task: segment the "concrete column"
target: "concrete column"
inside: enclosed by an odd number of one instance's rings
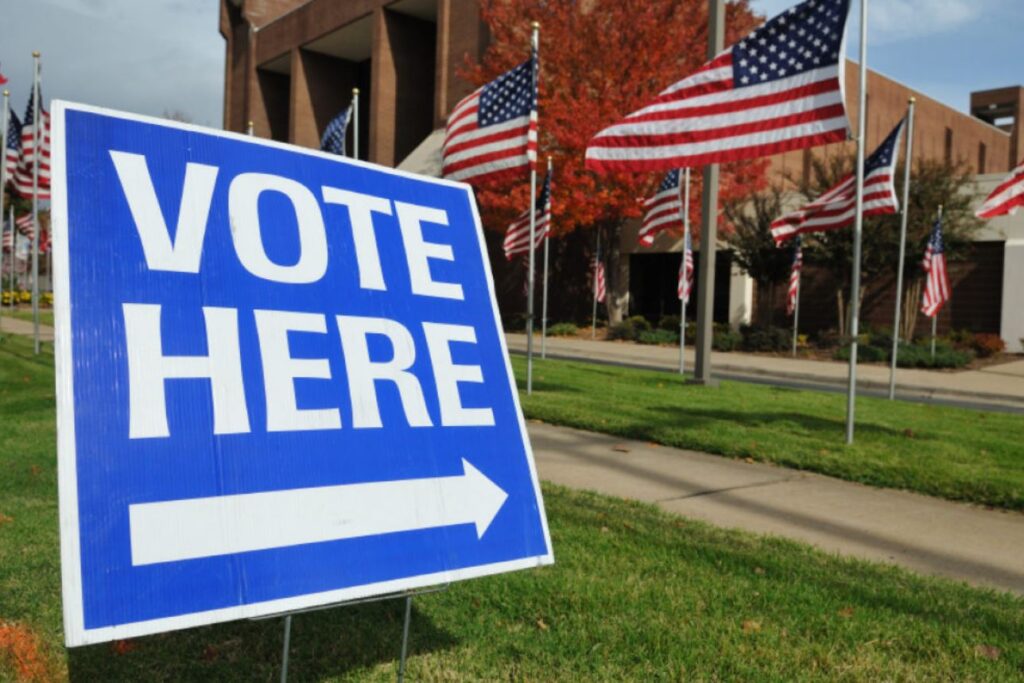
[[[1021,305],[1020,296],[1024,289],[1024,239],[1010,239],[1005,242],[1002,299],[1001,328],[1001,335],[1007,346],[1007,351],[1019,353],[1024,351],[1021,340],[1024,336],[1024,309]]]
[[[394,155],[396,86],[396,70],[390,36],[388,29],[386,10],[381,6],[374,11],[373,22],[373,41],[371,57],[370,120],[368,160],[392,167],[395,163]]]
[[[738,329],[741,325],[750,325],[753,318],[753,306],[754,280],[744,273],[737,265],[733,264],[730,275],[729,300],[729,323],[734,329]]]

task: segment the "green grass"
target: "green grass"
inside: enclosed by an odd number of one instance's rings
[[[654,507],[548,486],[544,487],[556,558],[553,567],[454,584],[447,592],[416,598],[410,640],[409,680],[653,681],[702,680],[815,681],[937,680],[1019,680],[1024,674],[1024,603],[1022,599],[864,562],[837,559],[799,544],[723,530],[662,513]],[[13,631],[38,642],[46,679],[89,681],[276,681],[281,639],[281,620],[231,623],[67,651],[62,647],[56,487],[52,357],[32,358],[28,340],[8,337],[0,346],[0,520],[0,680],[16,679],[14,664],[3,653]],[[401,627],[401,603],[393,601],[295,616],[293,627],[292,680],[393,681]],[[552,381],[548,364],[539,373]]]
[[[937,496],[1024,511],[1024,417],[872,398],[858,398],[855,445],[844,445],[846,396],[729,382],[714,390],[686,384],[675,374],[585,363],[548,360],[535,362],[534,395],[522,398],[525,416],[556,424],[739,458],[751,458],[878,486],[906,489]],[[523,389],[526,359],[515,355],[512,362]]]
[[[30,322],[34,321],[31,309],[18,309],[12,310],[5,307],[2,312],[2,317],[10,317]],[[40,309],[40,324],[50,326],[54,326],[54,315],[52,309]]]

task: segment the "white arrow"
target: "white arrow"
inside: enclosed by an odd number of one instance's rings
[[[132,564],[143,565],[321,542],[472,523],[481,539],[508,497],[506,493],[463,458],[464,475],[458,476],[366,483],[179,500],[129,505]]]

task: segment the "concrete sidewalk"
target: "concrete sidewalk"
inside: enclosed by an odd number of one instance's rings
[[[985,509],[901,491],[878,489],[814,474],[615,438],[608,436],[531,422],[528,426],[541,479],[562,485],[653,503],[665,510],[722,526],[781,536],[813,545],[830,552],[897,564],[919,572],[1024,593],[1024,514]]]
[[[975,370],[944,371],[901,369],[897,371],[897,395],[954,400],[983,401],[1024,409],[1024,359]],[[815,384],[836,387],[846,387],[849,365],[844,362],[811,360],[730,352],[712,352],[712,367],[716,374],[731,378],[764,381],[774,380]],[[678,369],[679,347],[650,346],[631,343],[597,341],[575,338],[548,338],[547,343],[548,357],[585,360],[664,370]],[[889,381],[889,367],[880,365],[858,364],[858,388],[888,391]],[[509,349],[514,352],[526,352],[526,334],[507,334]],[[686,351],[687,370],[693,369],[694,351],[688,347]],[[538,336],[534,341],[534,351],[539,354],[541,340]]]
[[[0,333],[6,333],[32,337],[34,333],[34,327],[32,322],[14,318],[4,314],[0,320]],[[54,339],[54,331],[52,327],[40,324],[40,340],[46,342],[52,342]]]

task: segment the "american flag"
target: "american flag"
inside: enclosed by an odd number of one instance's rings
[[[512,223],[508,227],[504,241],[504,251],[507,259],[512,260],[515,256],[529,252],[530,244],[529,236],[530,232],[530,213],[527,209]],[[551,205],[550,201],[551,187],[551,176],[550,171],[546,176],[542,188],[535,205],[536,214],[534,247],[539,248],[549,233],[551,216]]]
[[[13,227],[9,225],[7,221],[4,221],[2,225],[0,225],[0,229],[2,229],[2,239],[0,239],[0,249],[7,251],[13,249],[14,232]]]
[[[799,234],[842,229],[854,223],[856,215],[856,173],[851,173],[838,184],[801,209],[781,216],[771,224],[771,231],[777,245]],[[876,150],[865,160],[864,173],[864,216],[896,213],[899,209],[894,182],[899,141],[906,123],[904,118]]]
[[[773,18],[687,78],[665,89],[652,103],[597,134],[590,142],[586,154],[586,167],[599,171],[649,171],[749,159],[846,140],[850,130],[843,102],[844,34],[850,0],[807,0]]]
[[[344,156],[346,148],[346,137],[349,124],[352,117],[354,104],[354,100],[350,105],[330,122],[325,129],[321,141],[321,150],[335,154]]]
[[[794,254],[787,293],[787,315],[792,316],[795,312],[800,285],[803,262],[802,245],[802,239],[798,236],[795,242]]]
[[[654,195],[644,201],[646,211],[638,237],[639,244],[651,247],[657,234],[665,230],[674,229],[684,229],[683,212],[683,205],[680,195],[683,172],[679,169],[673,169],[667,173]]]
[[[591,272],[592,291],[593,291],[595,300],[600,303],[604,303],[606,296],[606,286],[605,267],[603,262],[596,255],[592,263]]]
[[[0,75],[0,85],[7,84],[8,80],[1,72]]]
[[[1022,161],[1000,185],[990,194],[976,214],[979,218],[988,219],[1004,215],[1012,215],[1019,207],[1024,206],[1024,161]]]
[[[537,69],[536,52],[530,59],[476,90],[457,104],[448,119],[443,151],[443,177],[473,183],[513,174],[533,166],[536,161],[537,139],[537,87],[534,76]]]
[[[9,113],[7,139],[6,156],[4,160],[6,178],[12,182],[16,172],[21,156],[21,145],[22,125],[15,112],[12,109]]]
[[[33,216],[30,212],[16,218],[15,223],[18,232],[25,236],[27,239],[32,240],[34,233],[34,225]]]
[[[924,255],[922,266],[926,274],[921,312],[928,317],[934,317],[951,296],[951,289],[946,264],[942,234],[942,222],[940,217],[936,221]]]
[[[50,114],[42,108],[41,120],[42,124],[39,134],[40,142],[38,151],[35,142],[36,120],[31,94],[30,96],[21,130],[21,154],[17,168],[13,176],[14,185],[19,194],[25,197],[31,197],[33,189],[33,164],[38,163],[38,199],[49,199],[50,175]],[[41,93],[39,99],[41,104],[42,98]]]
[[[677,286],[677,296],[684,304],[689,302],[689,299],[692,292],[695,268],[693,254],[691,233],[686,231],[684,239],[684,245],[683,256],[681,262]]]

